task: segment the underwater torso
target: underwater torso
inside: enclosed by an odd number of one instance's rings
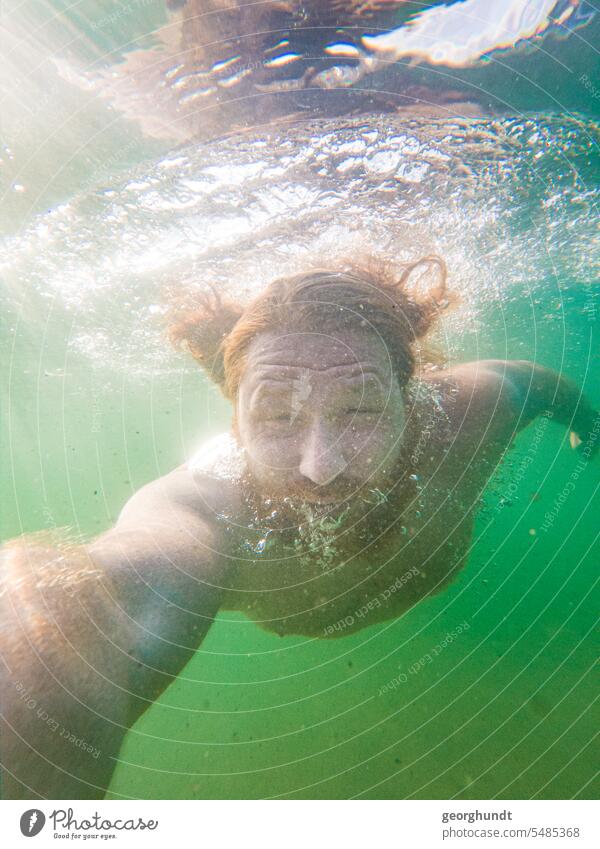
[[[355,513],[321,514],[314,505],[295,506],[289,514],[280,517],[269,500],[261,502],[263,510],[259,512],[248,493],[244,452],[229,433],[209,441],[187,464],[192,474],[210,477],[237,493],[236,504],[216,517],[235,563],[222,608],[243,612],[262,627],[280,635],[298,634],[322,638],[340,636],[395,617],[447,586],[467,559],[474,515],[487,464],[482,462],[463,464],[459,447],[452,453],[452,429],[437,419],[429,432],[426,420],[422,416],[416,433],[411,435],[407,473],[399,480],[397,496],[390,501],[384,497]]]

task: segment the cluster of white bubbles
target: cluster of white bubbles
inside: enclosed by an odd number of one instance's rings
[[[38,306],[52,300],[55,319],[62,315],[70,330],[70,345],[93,362],[140,377],[175,372],[192,365],[171,351],[165,337],[166,289],[174,284],[203,291],[208,281],[246,299],[276,275],[301,270],[308,261],[335,266],[337,260],[371,253],[400,261],[435,252],[446,258],[450,286],[459,296],[461,304],[444,319],[441,336],[448,355],[465,350],[495,308],[506,310],[515,299],[544,297],[566,283],[590,285],[591,253],[597,237],[590,212],[598,198],[592,159],[594,122],[562,117],[444,120],[386,117],[322,120],[271,130],[268,143],[259,132],[186,148],[135,168],[128,175],[90,189],[37,218],[27,229],[0,242],[0,270],[4,299],[21,303],[30,321],[42,313]]]

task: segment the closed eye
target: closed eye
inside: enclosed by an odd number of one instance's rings
[[[293,423],[293,419],[288,412],[287,414],[269,415],[265,416],[262,420],[263,423],[268,426],[281,428],[284,427],[290,427]]]

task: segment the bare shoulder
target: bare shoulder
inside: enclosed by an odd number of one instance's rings
[[[187,521],[197,521],[206,524],[216,523],[221,515],[234,513],[239,499],[238,490],[232,483],[182,465],[165,475],[150,482],[138,490],[128,501],[120,512],[117,523],[119,527],[141,523],[146,524],[151,517],[165,523],[185,517]]]
[[[516,401],[516,394],[511,378],[511,365],[510,361],[494,360],[479,360],[458,365],[438,374],[438,378],[443,384],[446,389],[452,393],[460,410],[471,408],[478,410],[483,407],[488,408],[491,402],[494,410],[509,405],[514,409]]]
[[[451,434],[453,439],[464,437],[469,440],[476,436],[485,434],[487,439],[499,438],[511,433],[518,414],[518,398],[513,384],[510,378],[510,363],[499,360],[480,360],[457,365],[426,378],[427,383],[436,388],[442,406],[449,420]]]

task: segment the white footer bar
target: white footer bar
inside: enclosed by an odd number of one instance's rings
[[[33,847],[72,844],[128,846],[159,846],[171,849],[231,847],[237,845],[241,849],[371,849],[378,847],[405,849],[469,846],[486,847],[571,847],[583,849],[600,847],[598,804],[590,801],[281,801],[33,801],[0,801],[0,841],[3,849],[26,844]]]

